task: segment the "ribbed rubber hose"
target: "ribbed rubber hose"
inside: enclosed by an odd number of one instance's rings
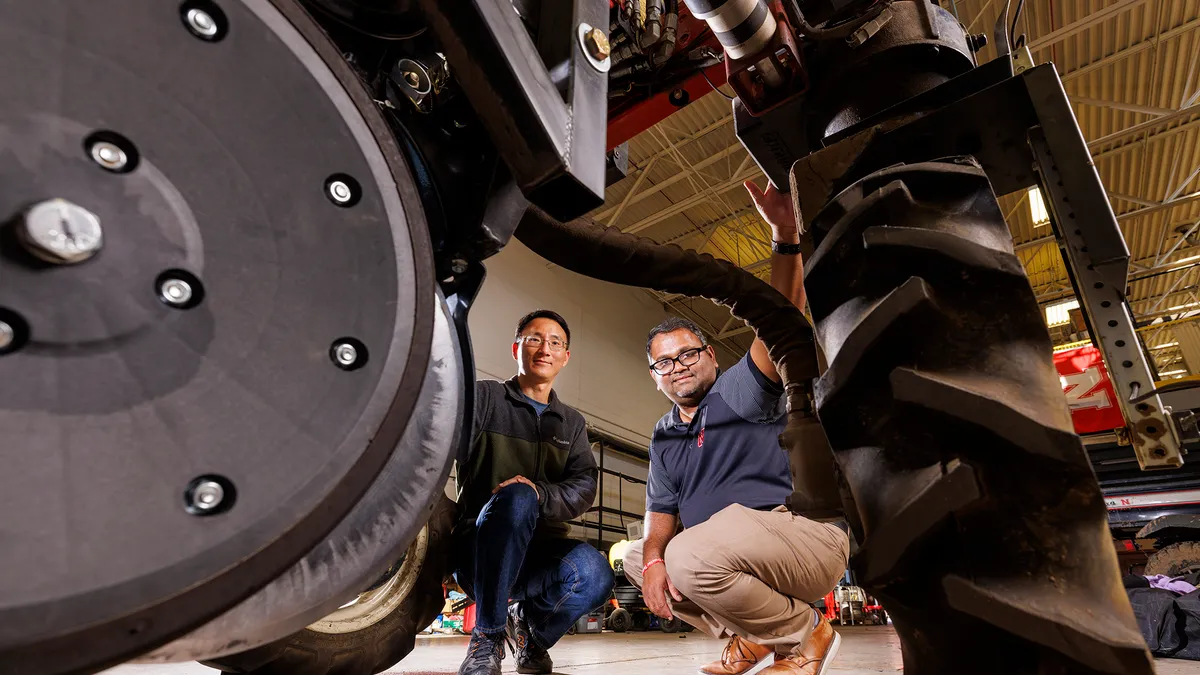
[[[798,443],[813,420],[809,414],[808,385],[818,373],[813,333],[802,312],[778,291],[734,264],[673,245],[662,245],[582,218],[563,224],[532,205],[517,229],[515,237],[540,256],[568,270],[608,282],[707,298],[728,308],[734,316],[747,322],[764,342],[781,375],[788,396],[789,425],[783,436],[790,443]],[[800,501],[791,505],[794,510],[810,517],[828,518],[837,515],[841,506],[828,449],[824,444],[811,444],[803,448],[792,448],[794,486]]]
[[[806,266],[806,288],[818,338],[830,365],[815,388],[818,414],[862,515],[867,538],[852,562],[860,583],[885,604],[901,637],[906,675],[1151,674],[1154,668],[1121,583],[1102,496],[1064,401],[1045,325],[986,174],[971,158],[895,166],[871,174],[836,196],[811,223],[819,244]]]

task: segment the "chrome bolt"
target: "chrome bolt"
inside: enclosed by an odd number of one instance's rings
[[[611,52],[610,44],[607,35],[600,28],[592,28],[587,30],[584,36],[584,44],[590,56],[598,61],[602,61],[608,58]]]
[[[196,485],[191,492],[190,497],[190,502],[192,507],[199,511],[211,511],[219,507],[224,499],[225,491],[221,484],[215,481],[209,480],[203,480]]]
[[[190,29],[197,35],[206,38],[214,37],[218,31],[218,25],[212,16],[201,9],[193,8],[187,11],[185,18]]]
[[[164,281],[160,288],[160,295],[163,301],[170,305],[178,307],[186,305],[193,298],[193,290],[190,284],[182,279],[171,278]]]
[[[103,234],[98,216],[71,202],[61,199],[51,199],[36,204],[25,213],[18,232],[19,239],[30,253],[44,261],[56,264],[75,264],[89,259],[99,251],[103,243]]]
[[[405,82],[410,86],[414,88],[419,87],[420,83],[420,77],[418,73],[411,71],[407,71],[404,75]]]
[[[121,148],[114,144],[106,141],[98,141],[91,146],[90,150],[90,154],[93,160],[102,167],[111,171],[119,171],[125,167],[128,162],[128,158],[125,152]]]
[[[339,204],[345,204],[350,202],[353,196],[350,186],[344,182],[336,179],[329,184],[329,192],[331,197]]]
[[[6,349],[12,345],[15,339],[15,331],[10,325],[0,320],[0,350]]]
[[[351,367],[358,361],[358,351],[354,346],[348,343],[341,343],[336,346],[334,351],[336,360],[338,364],[344,367]]]

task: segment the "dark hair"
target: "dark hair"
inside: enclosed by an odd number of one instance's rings
[[[646,347],[647,356],[652,356],[651,351],[651,346],[654,338],[660,335],[676,331],[681,329],[685,329],[693,333],[700,341],[702,347],[707,347],[708,343],[700,327],[695,323],[687,319],[675,316],[671,316],[653,328],[650,332],[647,338]]]
[[[540,318],[544,318],[554,321],[560,325],[565,334],[566,341],[569,346],[571,339],[570,330],[568,325],[564,318],[559,314],[551,310],[540,309],[529,313],[524,316],[518,321],[515,333],[515,338],[519,338],[523,330],[534,320]]]

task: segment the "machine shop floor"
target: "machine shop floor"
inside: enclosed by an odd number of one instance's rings
[[[722,643],[697,633],[669,635],[658,632],[616,634],[607,632],[602,634],[568,636],[552,650],[557,672],[566,675],[595,675],[613,673],[624,675],[692,675],[702,665],[719,655]],[[897,636],[890,627],[848,627],[839,629],[843,636],[843,644],[832,671],[838,675],[870,675],[902,672],[902,663]],[[419,637],[417,648],[408,658],[387,672],[392,675],[453,675],[462,659],[468,637]],[[193,663],[167,665],[123,666],[107,671],[102,675],[215,675],[217,671]],[[1200,675],[1200,662],[1167,659],[1157,661],[1158,675]],[[510,656],[504,663],[505,675],[516,672]]]

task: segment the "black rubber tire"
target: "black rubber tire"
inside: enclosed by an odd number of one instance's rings
[[[405,600],[387,617],[361,631],[339,634],[322,633],[306,628],[289,637],[252,650],[201,662],[205,665],[238,675],[375,675],[386,670],[409,654],[415,646],[416,635],[430,625],[444,606],[442,582],[450,566],[451,530],[453,525],[455,504],[442,495],[429,522],[427,550],[416,582]]]
[[[1159,550],[1150,556],[1144,570],[1145,576],[1164,575],[1171,577],[1181,576],[1192,570],[1200,569],[1200,542],[1179,542]]]
[[[607,620],[608,628],[614,632],[623,633],[628,631],[632,627],[633,621],[631,614],[626,610],[622,608],[618,608],[611,613]]]
[[[670,619],[666,619],[660,620],[660,629],[665,633],[676,633],[682,631],[682,621],[677,617],[673,617]]]
[[[1154,668],[1121,584],[1101,492],[1073,427],[1051,355],[1046,327],[986,174],[971,157],[884,168],[856,182],[831,201],[812,223],[817,246],[806,267],[806,286],[820,344],[830,364],[814,389],[819,417],[854,496],[867,537],[851,563],[863,587],[885,604],[901,640],[907,675],[973,674],[977,675],[1092,674],[1150,675]]]

